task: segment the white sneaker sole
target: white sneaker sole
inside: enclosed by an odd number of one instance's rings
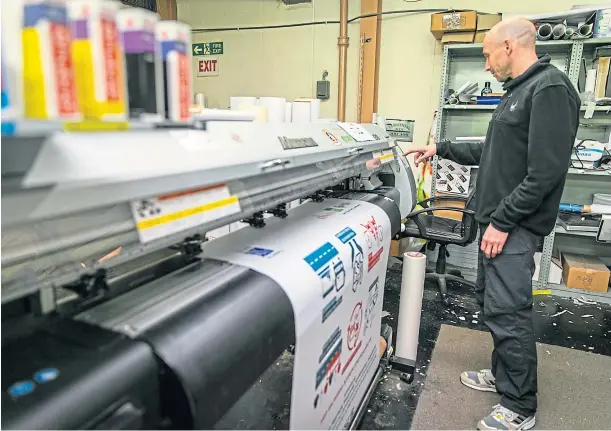
[[[495,387],[485,387],[474,384],[467,382],[462,379],[461,378],[461,383],[466,386],[472,389],[484,392],[497,392]]]
[[[536,418],[533,416],[530,420],[523,423],[520,427],[515,429],[516,430],[528,430],[533,429],[536,423]],[[477,429],[480,430],[497,430],[497,428],[493,428],[489,427],[485,424],[483,420],[478,423]]]

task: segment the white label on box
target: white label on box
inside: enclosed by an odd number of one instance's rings
[[[131,203],[132,212],[141,242],[145,243],[168,236],[241,211],[240,205],[237,196],[231,195],[228,188],[224,185],[185,191],[151,198],[138,200]]]
[[[346,123],[338,122],[337,124],[351,136],[354,140],[358,142],[375,141],[376,139],[367,131],[359,124],[355,123]]]

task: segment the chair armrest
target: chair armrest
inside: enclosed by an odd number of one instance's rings
[[[446,211],[454,211],[459,212],[473,216],[476,215],[474,211],[463,208],[451,207],[435,207],[431,208],[425,208],[420,210],[414,211],[406,216],[407,219],[413,218],[423,213],[428,213],[445,210]]]
[[[418,228],[420,234],[423,239],[428,239],[429,237],[427,229],[419,218],[418,215],[425,213],[432,213],[436,211],[446,210],[447,211],[455,211],[463,213],[474,217],[475,214],[474,211],[462,208],[450,207],[436,207],[432,208],[426,208],[412,212],[406,218],[411,220],[415,223]]]
[[[417,205],[419,205],[425,208],[429,208],[429,203],[431,202],[444,201],[463,201],[466,203],[467,199],[466,197],[460,196],[436,196],[426,199],[425,199],[417,203]]]

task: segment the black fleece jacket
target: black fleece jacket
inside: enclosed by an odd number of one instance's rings
[[[554,227],[556,218],[579,122],[580,97],[566,75],[551,64],[549,55],[541,58],[520,76],[505,83],[504,88],[506,92],[492,116],[484,143],[460,143],[438,142],[437,155],[464,165],[479,165],[476,184],[476,220],[482,224],[491,224],[500,231],[509,232],[518,225],[540,236],[548,235]]]

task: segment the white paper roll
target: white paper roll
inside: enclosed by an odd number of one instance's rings
[[[292,103],[290,102],[286,102],[285,109],[285,122],[289,123],[292,122]]]
[[[202,109],[207,108],[207,103],[206,96],[202,93],[196,93],[194,97],[194,104],[202,108]]]
[[[403,261],[402,276],[396,344],[396,351],[395,353],[397,357],[415,362],[417,357],[420,322],[426,267],[426,255],[416,252],[406,252],[403,256]]]
[[[292,105],[292,123],[307,123],[311,122],[311,111],[312,113],[311,103],[308,101],[301,101],[295,100]]]
[[[277,97],[259,97],[259,105],[267,108],[267,114],[268,122],[273,123],[284,123],[286,118],[286,99]]]
[[[595,69],[591,69],[587,71],[587,73],[585,87],[585,92],[588,93],[594,93],[596,84],[597,70]]]
[[[262,106],[245,105],[241,105],[236,108],[240,111],[249,111],[255,113],[255,122],[268,122],[268,110],[266,107]]]
[[[230,97],[230,109],[239,109],[240,106],[256,106],[258,105],[257,98],[255,97],[243,97],[238,96],[234,97]]]
[[[215,109],[203,109],[194,115],[194,119],[204,121],[255,121],[257,118],[257,113],[253,111],[227,110]]]
[[[309,102],[310,104],[310,111],[311,109],[310,117],[310,121],[315,121],[319,119],[320,118],[321,102],[319,99],[307,98],[299,98],[294,101],[305,102]]]

